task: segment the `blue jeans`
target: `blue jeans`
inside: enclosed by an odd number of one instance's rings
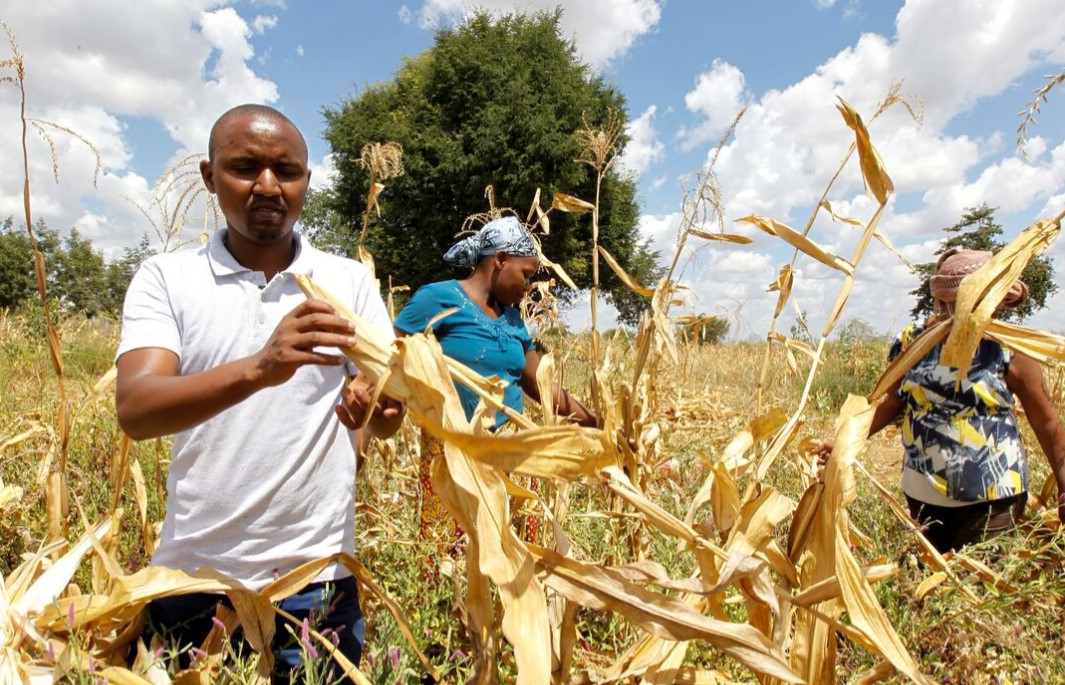
[[[359,665],[365,634],[365,622],[360,609],[357,584],[352,576],[334,581],[310,584],[301,591],[281,601],[277,606],[301,622],[307,617],[319,634],[329,629],[336,632],[339,641],[336,647],[355,665]],[[146,641],[154,633],[181,650],[178,656],[181,668],[187,668],[191,662],[190,646],[199,647],[210,632],[216,606],[220,603],[232,607],[226,596],[209,593],[194,593],[160,599],[149,603]],[[289,683],[291,671],[300,664],[303,650],[298,641],[293,639],[285,626],[290,625],[299,635],[299,628],[278,615],[275,622],[276,630],[271,648],[276,659],[272,683]],[[231,638],[235,650],[249,652],[239,628]],[[334,674],[340,676],[340,669],[333,663]]]

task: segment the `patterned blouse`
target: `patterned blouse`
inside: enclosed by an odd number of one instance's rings
[[[985,338],[980,343],[967,376],[956,389],[957,369],[939,364],[942,344],[936,346],[910,370],[902,380],[898,396],[905,404],[902,434],[905,457],[904,469],[915,473],[904,473],[903,488],[912,497],[925,502],[939,497],[922,497],[922,493],[934,493],[960,504],[1005,498],[1025,492],[1028,486],[1029,470],[1013,407],[1015,398],[1006,385],[1006,376],[1012,355],[1008,349]],[[889,358],[893,360],[923,331],[923,327],[912,325],[902,331],[891,348]]]

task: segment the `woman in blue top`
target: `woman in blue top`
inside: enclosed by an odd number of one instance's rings
[[[484,376],[496,376],[507,383],[504,392],[504,405],[520,412],[523,408],[523,392],[539,403],[540,395],[536,379],[539,358],[527,329],[516,306],[527,292],[529,280],[539,267],[538,251],[534,239],[516,217],[506,216],[489,222],[476,233],[456,243],[443,257],[450,265],[473,269],[465,279],[433,283],[419,288],[393,323],[397,334],[401,336],[424,331],[435,316],[452,307],[458,310],[432,323],[432,328],[445,354]],[[441,446],[423,433],[421,475],[423,495],[422,528],[423,538],[445,516],[427,481],[432,457],[441,452]],[[555,385],[555,405],[559,415],[568,415],[581,426],[596,426],[596,415],[565,391]],[[474,393],[461,385],[456,386],[468,419],[472,417],[479,399]],[[495,426],[500,428],[506,421],[505,415],[498,411]]]

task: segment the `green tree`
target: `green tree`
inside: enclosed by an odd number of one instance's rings
[[[54,292],[48,293],[60,301],[63,310],[70,312],[78,312],[90,317],[106,311],[107,289],[105,260],[101,253],[94,248],[90,240],[82,236],[76,228],[72,228],[70,233],[62,242],[62,247],[49,267],[49,279],[54,285]]]
[[[34,268],[33,247],[24,226],[16,229],[13,225],[13,219],[9,217],[0,224],[0,308],[13,308],[21,306],[27,299],[37,297],[37,284]],[[46,271],[60,246],[57,234],[46,226],[42,218],[36,222],[35,234],[40,248],[45,257]]]
[[[526,212],[538,187],[546,198],[560,191],[591,201],[595,198],[595,177],[590,167],[577,161],[581,147],[573,134],[587,123],[594,128],[606,121],[610,111],[624,112],[624,97],[579,61],[572,42],[562,38],[559,11],[531,15],[513,14],[495,18],[481,11],[457,27],[437,30],[433,49],[403,63],[392,82],[369,86],[359,94],[325,110],[326,132],[339,173],[332,194],[319,196],[333,217],[312,202],[310,215],[320,240],[335,248],[351,246],[350,237],[327,237],[331,233],[355,234],[361,226],[369,175],[358,163],[364,144],[391,140],[403,146],[405,175],[390,180],[381,196],[382,214],[374,219],[367,241],[381,276],[391,275],[395,283],[414,287],[455,275],[441,258],[468,215],[486,211],[485,187],[492,184],[499,205]],[[601,192],[600,241],[636,279],[654,285],[661,272],[647,244],[638,239],[635,179],[610,172]],[[589,216],[552,213],[550,234],[543,239],[545,254],[563,265],[580,288],[591,286],[591,228]],[[644,304],[607,269],[602,269],[602,287],[627,322],[634,322]]]
[[[942,229],[951,235],[935,254],[939,255],[953,247],[998,252],[1006,243],[999,239],[1003,232],[1002,226],[995,221],[994,214],[996,209],[984,203],[974,208],[968,208],[958,224]],[[1052,262],[1045,256],[1039,256],[1029,262],[1021,277],[1029,288],[1029,297],[1019,307],[1003,309],[1001,319],[1022,321],[1035,311],[1045,307],[1047,298],[1058,290],[1054,280]],[[933,311],[933,300],[930,289],[930,279],[935,269],[935,261],[915,266],[922,281],[919,286],[910,293],[918,298],[910,314],[917,319],[929,316]]]
[[[106,285],[104,297],[101,303],[101,310],[117,318],[121,313],[126,291],[132,278],[140,264],[149,257],[155,254],[156,250],[152,247],[147,233],[144,233],[136,247],[128,247],[123,250],[122,256],[107,265],[104,278]]]

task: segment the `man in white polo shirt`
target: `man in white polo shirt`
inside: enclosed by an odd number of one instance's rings
[[[356,344],[351,325],[324,303],[305,300],[293,276],[307,273],[384,333],[392,335],[391,323],[373,280],[361,264],[315,250],[293,228],[303,207],[310,178],[305,141],[295,125],[276,110],[260,105],[242,105],[223,114],[211,130],[208,159],[199,165],[206,188],[216,195],[227,224],[202,249],[154,256],[142,265],[130,285],[124,306],[121,342],[117,354],[117,408],[120,426],[135,440],[174,434],[161,539],[151,563],[193,572],[205,565],[256,589],[305,562],[341,551],[354,551],[355,429],[369,410],[370,389],[362,385],[347,389],[348,364],[336,348]],[[336,631],[344,654],[358,664],[363,626],[355,584],[343,567],[332,567],[282,608],[320,617],[319,629]],[[196,648],[209,630],[218,595],[190,595],[153,602],[149,609],[152,628]],[[401,424],[403,407],[386,397],[372,409],[369,431],[385,437]],[[299,649],[276,649],[280,669],[298,664]]]

